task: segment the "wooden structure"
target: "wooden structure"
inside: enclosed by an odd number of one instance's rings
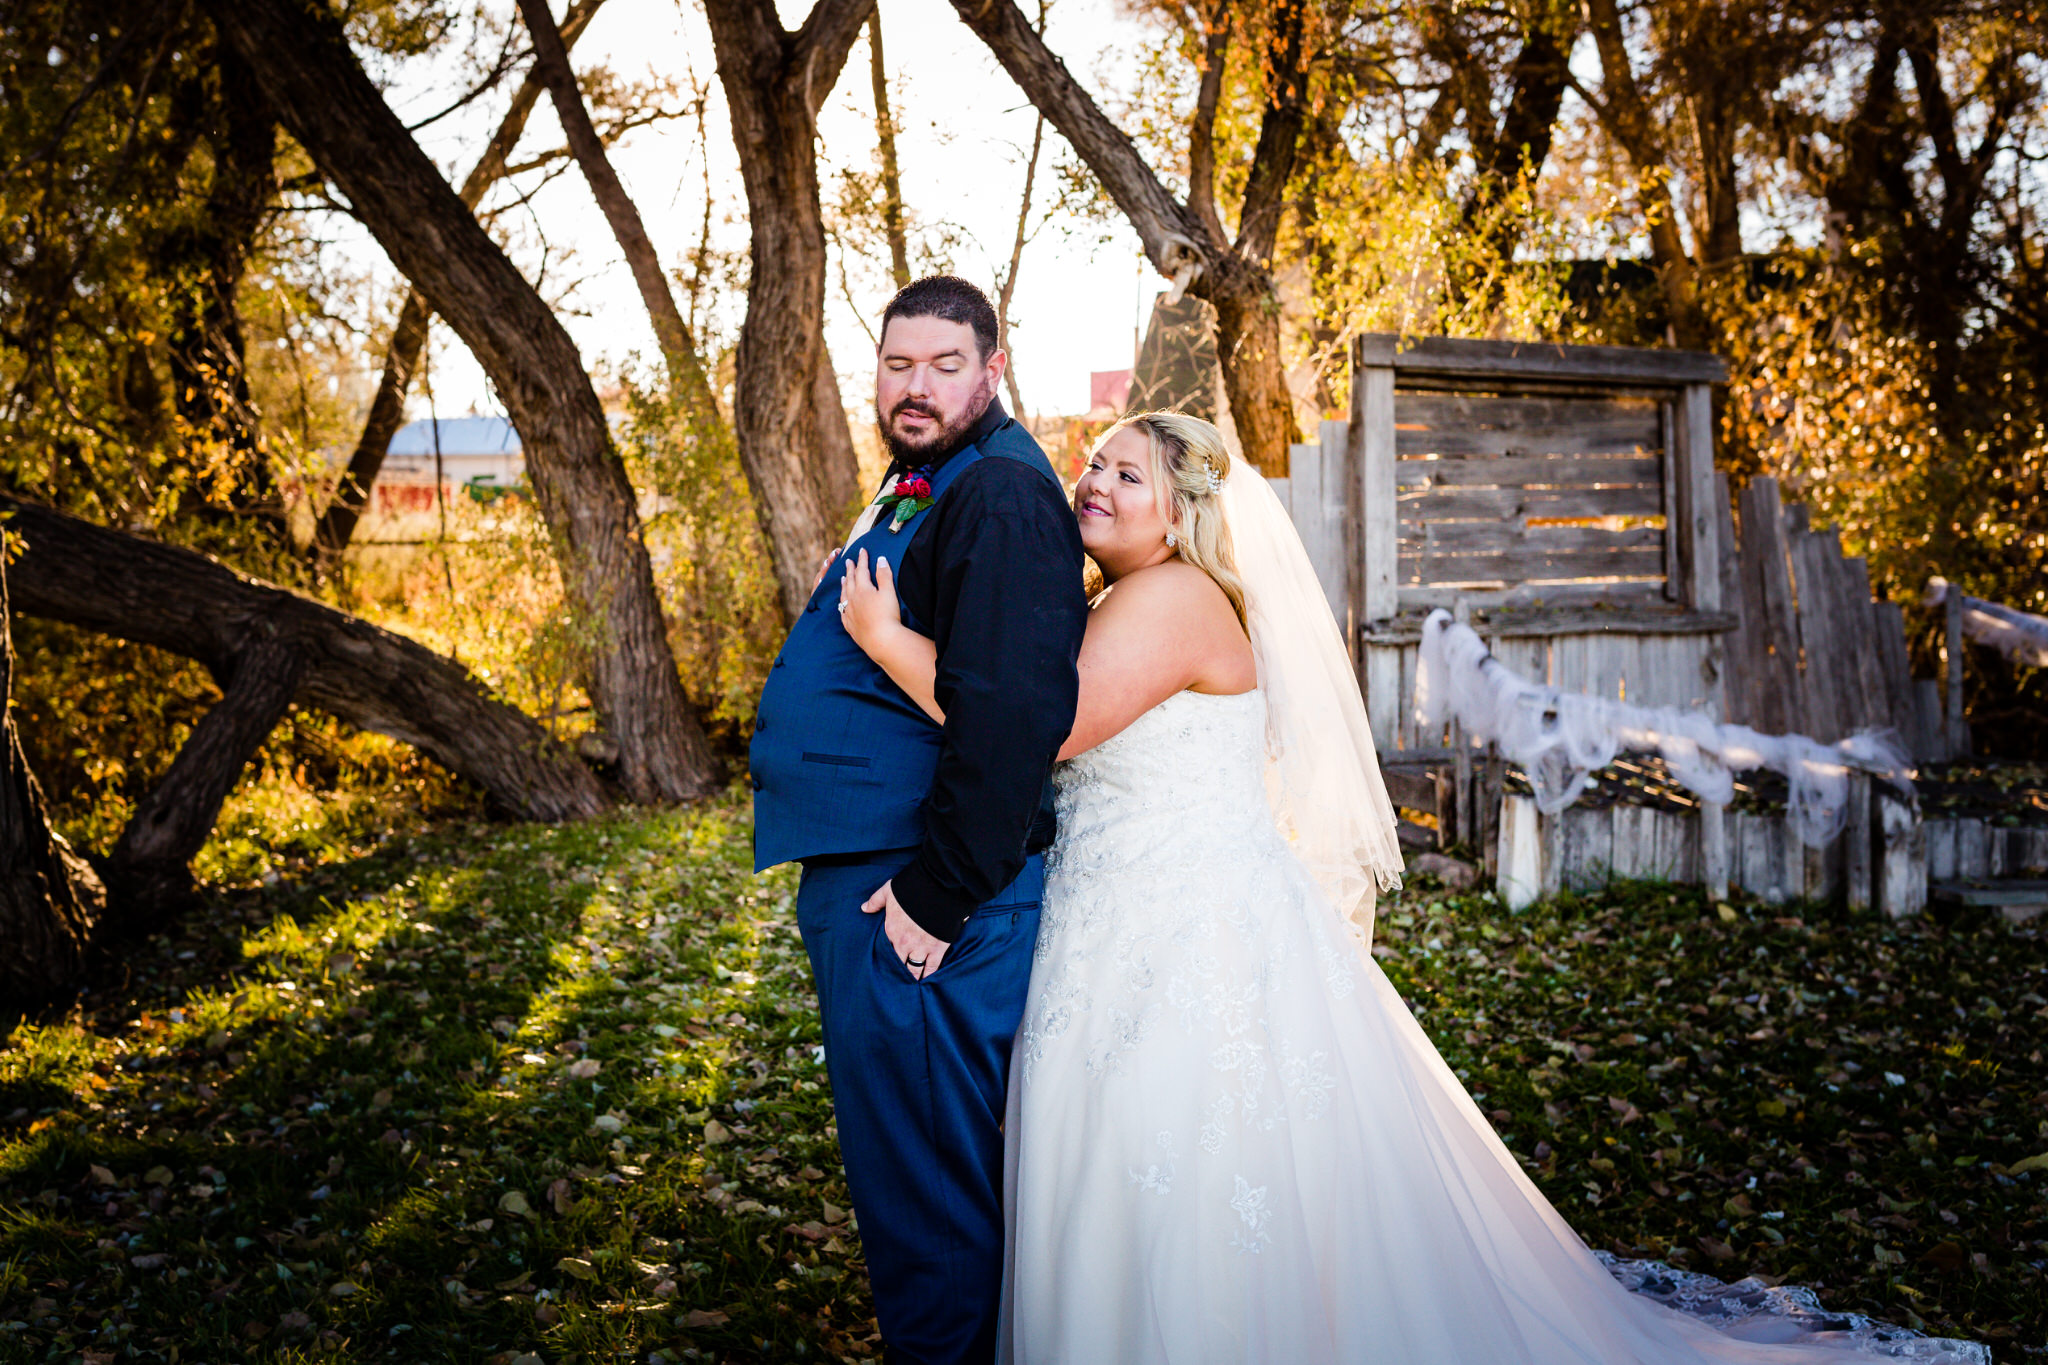
[[[1831,742],[1862,728],[1891,728],[1923,762],[1967,752],[1967,737],[1936,683],[1909,678],[1901,609],[1871,600],[1865,562],[1843,556],[1835,533],[1810,529],[1805,508],[1783,506],[1773,480],[1754,479],[1736,506],[1713,462],[1712,386],[1726,377],[1718,357],[1692,352],[1366,335],[1355,343],[1350,421],[1322,423],[1318,443],[1293,448],[1289,479],[1275,480],[1353,648],[1376,740],[1397,805],[1436,813],[1440,838],[1474,844],[1543,891],[1635,875],[1740,888],[1769,900],[1838,896],[1908,914],[1925,902],[1925,832],[1916,813],[1859,785],[1848,834],[1827,849],[1805,849],[1782,816],[1618,805],[1539,818],[1504,798],[1501,765],[1449,733],[1421,733],[1412,714],[1421,619],[1440,606],[1472,624],[1500,660],[1530,681],[1638,705],[1702,709],[1717,719]]]
[[[1758,476],[1740,492],[1740,530],[1723,517],[1725,599],[1737,620],[1726,650],[1724,685],[1727,717],[1768,733],[1800,733],[1830,743],[1861,730],[1890,730],[1916,761],[1936,762],[1969,756],[1969,735],[1962,716],[1959,684],[1945,704],[1941,682],[1911,677],[1902,607],[1873,599],[1865,560],[1843,555],[1836,531],[1810,529],[1807,508],[1783,505],[1775,479]]]

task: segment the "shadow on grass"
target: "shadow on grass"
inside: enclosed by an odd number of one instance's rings
[[[68,1019],[18,1025],[0,1059],[0,1304],[0,1358],[69,1360],[89,1351],[162,1358],[511,1360],[522,1354],[590,1358],[800,1359],[873,1353],[864,1279],[845,1215],[805,963],[788,911],[788,879],[749,876],[745,804],[732,801],[696,812],[629,815],[569,828],[468,826],[324,870],[308,883],[273,889],[139,948],[128,989],[95,993]]]

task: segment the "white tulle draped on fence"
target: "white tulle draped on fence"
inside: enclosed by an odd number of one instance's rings
[[[1707,801],[1725,805],[1733,796],[1733,773],[1767,768],[1783,774],[1790,784],[1788,808],[1802,841],[1816,847],[1833,841],[1845,823],[1851,769],[1864,769],[1911,796],[1910,762],[1888,737],[1863,732],[1830,746],[1801,735],[1764,735],[1746,726],[1719,723],[1701,712],[1633,706],[1617,700],[1565,692],[1524,679],[1493,656],[1476,632],[1439,609],[1424,621],[1415,702],[1418,723],[1433,730],[1455,718],[1471,739],[1492,743],[1527,773],[1539,809],[1551,815],[1574,802],[1598,770],[1626,750],[1660,755],[1675,779]]]

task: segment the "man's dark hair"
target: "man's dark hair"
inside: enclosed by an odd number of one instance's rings
[[[980,359],[985,362],[996,349],[998,338],[996,313],[985,293],[971,282],[953,275],[934,275],[915,281],[898,291],[885,308],[882,317],[881,333],[885,336],[889,322],[896,317],[932,317],[970,327],[974,334]]]

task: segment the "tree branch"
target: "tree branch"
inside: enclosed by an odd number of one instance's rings
[[[1228,0],[1220,0],[1204,20],[1203,69],[1190,131],[1188,207],[1218,242],[1228,240],[1215,205],[1214,127],[1234,20],[1234,11]]]
[[[1178,202],[1146,163],[1130,138],[1111,122],[1011,0],[952,0],[957,15],[985,44],[1016,83],[1079,154],[1138,233],[1150,261],[1165,276],[1189,275],[1226,249],[1194,214]]]

